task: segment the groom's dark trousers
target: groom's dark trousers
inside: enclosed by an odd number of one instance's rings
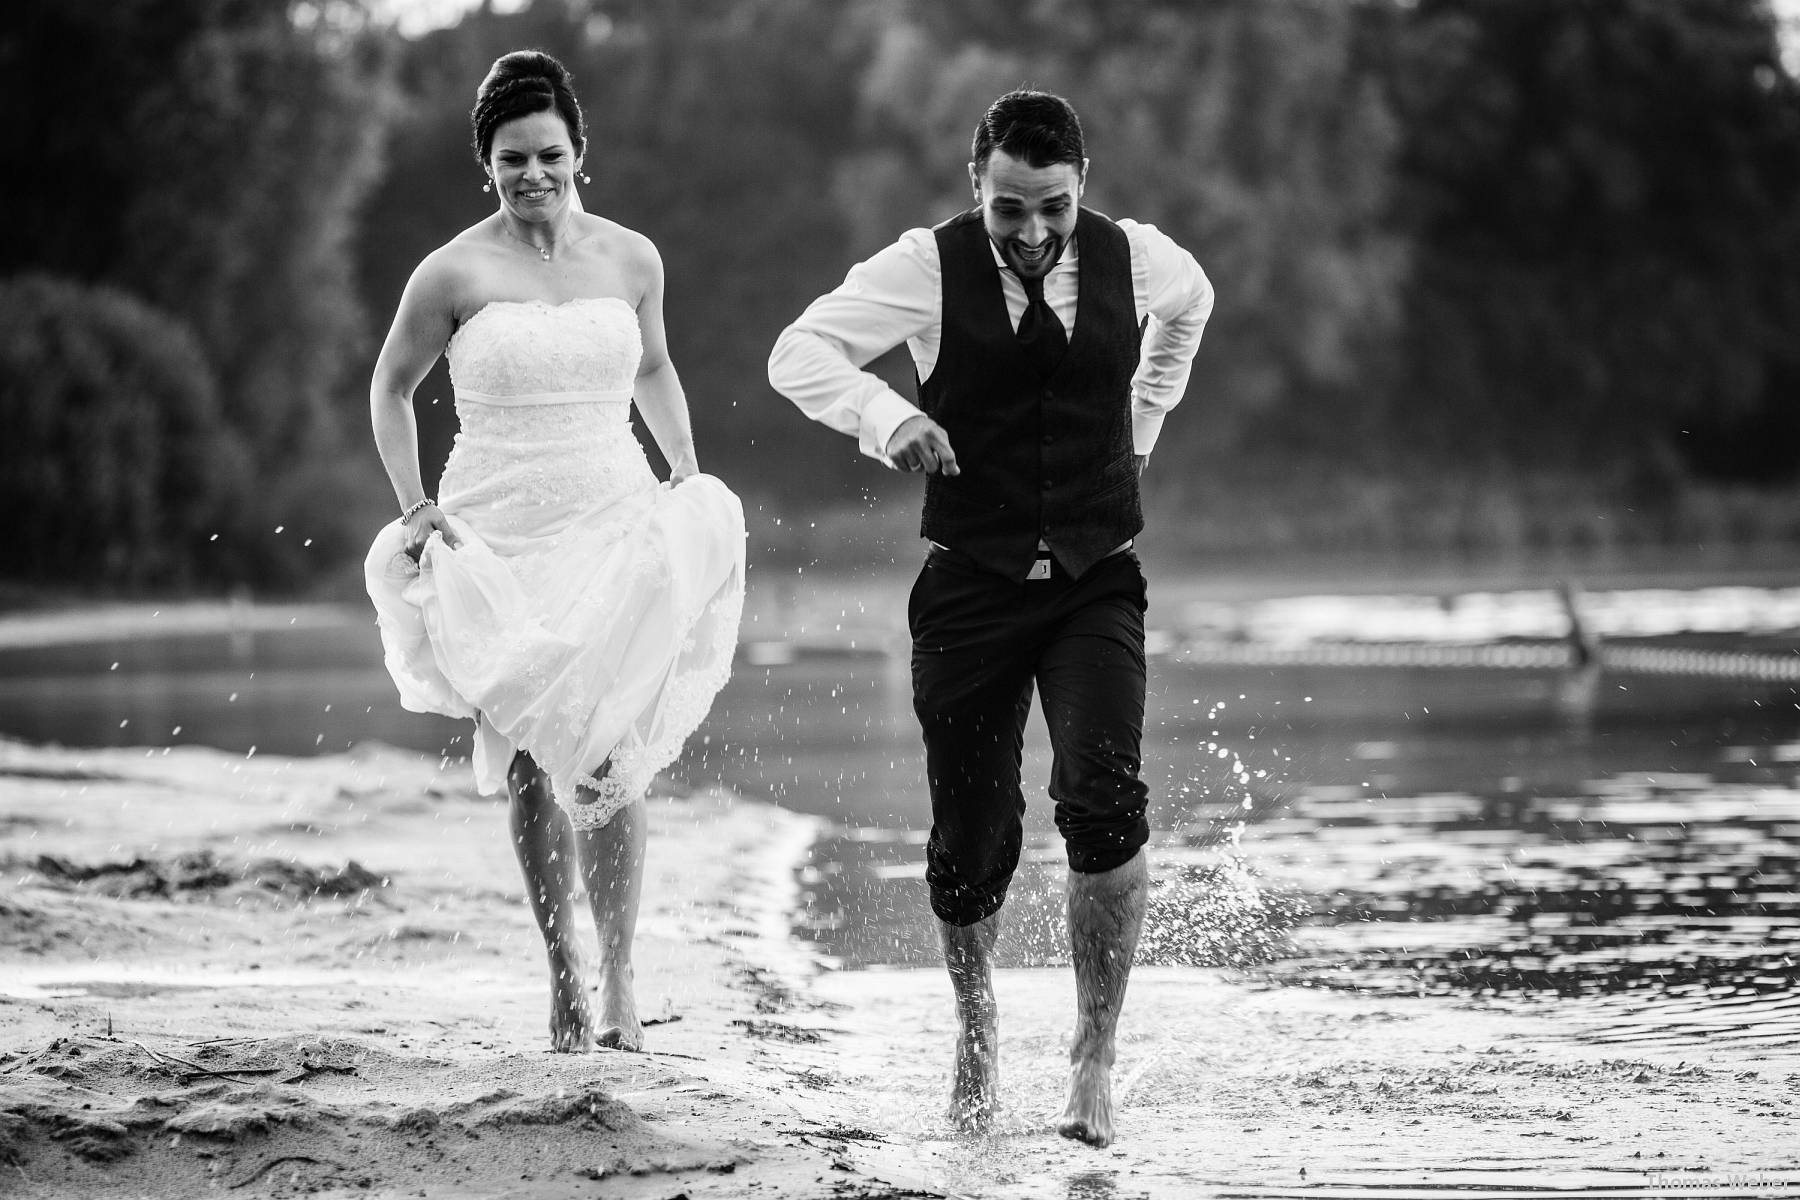
[[[934,912],[945,922],[962,927],[999,910],[1020,855],[1025,800],[1021,784],[1021,751],[1034,686],[1040,696],[1053,753],[1049,792],[1073,871],[1108,871],[1128,861],[1148,839],[1145,786],[1138,777],[1145,702],[1144,622],[1145,584],[1137,558],[1129,549],[1106,558],[1077,579],[1054,567],[1048,579],[1015,581],[988,571],[957,553],[933,547],[914,586],[909,605],[914,703],[924,736],[934,821],[926,864]]]

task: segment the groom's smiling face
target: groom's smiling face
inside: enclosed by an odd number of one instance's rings
[[[1038,168],[997,148],[983,165],[970,164],[971,180],[989,237],[1005,261],[1021,278],[1042,278],[1055,266],[1075,229],[1087,163],[1059,162]]]

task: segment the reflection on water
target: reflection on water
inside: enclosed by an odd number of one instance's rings
[[[1245,831],[1243,846],[1273,881],[1300,889],[1308,909],[1290,952],[1270,963],[1266,976],[1284,982],[1389,993],[1454,994],[1522,1001],[1556,997],[1609,997],[1628,1010],[1635,999],[1653,998],[1664,1015],[1695,1004],[1711,1012],[1711,1031],[1795,1044],[1800,1035],[1800,793],[1794,789],[1790,747],[1737,747],[1716,774],[1629,773],[1589,780],[1564,790],[1522,789],[1401,797],[1299,796],[1284,819]],[[1664,1037],[1669,1031],[1643,1027],[1615,1032],[1610,1041]]]
[[[1605,674],[1586,731],[1578,736],[1557,718],[1558,671],[1197,662],[1173,648],[1154,665],[1145,753],[1158,844],[1145,961],[1226,966],[1284,985],[1482,997],[1509,1004],[1579,996],[1588,1035],[1619,1040],[1731,1036],[1800,1043],[1800,726],[1791,682]],[[832,821],[802,872],[798,934],[843,965],[931,963],[938,957],[921,875],[928,814],[904,658],[874,654],[794,654],[741,663],[671,782],[680,788],[722,784]],[[466,745],[466,724],[399,710],[371,627],[335,627],[0,650],[0,736],[77,745],[208,744],[242,752],[317,753],[377,740],[457,757]],[[1000,961],[1013,966],[1065,962],[1062,853],[1041,788],[1050,764],[1036,716],[1027,744],[1028,846],[1007,907]]]
[[[0,736],[37,743],[88,746],[204,745],[241,753],[319,754],[374,741],[457,758],[468,753],[469,722],[405,711],[399,706],[372,621],[299,628],[0,648]],[[794,654],[769,664],[740,663],[672,779],[680,787],[721,783],[793,808],[842,820],[908,824],[924,811],[904,665],[887,656]]]
[[[1438,671],[1409,691],[1405,672],[1267,671],[1257,678],[1168,664],[1156,675],[1164,688],[1146,758],[1158,787],[1152,890],[1141,961],[1239,968],[1248,980],[1396,995],[1449,995],[1520,1004],[1583,997],[1571,1028],[1587,1039],[1621,1043],[1733,1037],[1786,1046],[1800,1044],[1800,753],[1792,688],[1613,678],[1610,687],[1639,694],[1600,712],[1590,731],[1570,733],[1547,704],[1554,680],[1484,678]],[[842,965],[935,963],[937,957],[923,880],[923,833],[846,827],[819,842],[800,879],[805,906],[797,929]],[[1050,830],[1030,838],[1007,905],[998,961],[1011,967],[1066,963],[1063,854]]]
[[[431,752],[458,754],[467,745],[465,723],[405,712],[397,703],[392,683],[381,665],[381,648],[372,623],[174,637],[140,638],[0,650],[0,735],[33,742],[83,746],[156,746],[194,744],[247,753],[251,751],[301,755],[337,752],[363,741],[383,741]]]
[[[1348,746],[1347,763],[1381,764],[1388,791],[1364,781],[1316,784],[1272,777],[1249,786],[1232,774],[1189,789],[1202,799],[1159,831],[1153,854],[1153,889],[1139,961],[1239,968],[1248,979],[1394,995],[1448,995],[1520,1004],[1583,996],[1582,1036],[1620,1043],[1727,1037],[1800,1046],[1800,745],[1776,744],[1719,747],[1712,771],[1619,771],[1555,785],[1544,767],[1592,758],[1593,749],[1528,737],[1512,747],[1537,752],[1530,775],[1467,779],[1458,791],[1409,788],[1414,773],[1441,781],[1447,746],[1422,739]],[[875,830],[845,830],[819,843],[801,878],[806,905],[799,930],[847,966],[890,961],[925,966],[937,957],[924,899],[922,838]],[[1066,963],[1062,864],[1056,839],[1042,835],[1030,844],[1007,906],[1000,961],[1015,967]]]

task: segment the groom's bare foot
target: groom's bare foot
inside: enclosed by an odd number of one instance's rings
[[[626,967],[601,971],[601,1007],[596,1046],[639,1052],[643,1047],[643,1032],[635,1004],[632,968]]]
[[[999,1113],[999,1072],[997,1023],[990,1014],[985,1020],[977,1019],[962,1029],[957,1038],[951,1090],[946,1117],[953,1127],[966,1132],[985,1132],[992,1127]]]
[[[1099,1062],[1087,1061],[1072,1066],[1065,1108],[1056,1123],[1056,1131],[1063,1136],[1099,1147],[1109,1146],[1114,1137],[1109,1068]]]
[[[552,1006],[550,1025],[552,1051],[560,1053],[584,1053],[592,1049],[595,1043],[594,1023],[591,1005],[583,981],[583,974],[578,967],[559,967],[553,964],[551,970]]]

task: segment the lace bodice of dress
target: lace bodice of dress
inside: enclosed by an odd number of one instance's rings
[[[474,525],[502,554],[532,538],[547,536],[594,505],[655,487],[656,480],[630,427],[630,399],[642,348],[635,310],[623,300],[604,298],[553,304],[535,301],[490,303],[471,316],[452,337],[448,350],[460,428],[440,483],[439,502]]]
[[[643,349],[634,309],[618,298],[581,298],[558,304],[536,301],[498,301],[489,303],[464,322],[451,339],[448,352],[452,380],[457,390],[499,396],[546,393],[630,391]]]

